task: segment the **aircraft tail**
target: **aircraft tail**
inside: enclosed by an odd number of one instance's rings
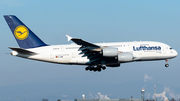
[[[4,15],[4,17],[6,21],[14,36],[16,40],[19,45],[20,48],[28,49],[29,48],[34,48],[44,46],[48,46],[37,36],[22,22],[15,16],[13,15]]]

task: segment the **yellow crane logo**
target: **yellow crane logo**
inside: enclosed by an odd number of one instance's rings
[[[26,39],[28,37],[29,33],[28,28],[22,25],[19,26],[15,28],[17,29],[14,30],[14,34],[17,39],[22,40]]]

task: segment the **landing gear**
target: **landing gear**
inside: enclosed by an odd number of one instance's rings
[[[168,67],[169,65],[170,64],[165,64],[165,67]]]
[[[166,61],[165,67],[168,67],[169,66],[168,61],[169,59],[164,60]]]
[[[88,68],[87,66],[85,69],[86,71],[90,69]]]
[[[89,66],[84,69],[87,71],[88,71],[88,70],[96,72],[96,71],[101,72],[101,70],[105,70],[106,68],[107,67],[100,65],[96,65],[98,66]]]
[[[104,66],[102,66],[102,69],[105,70],[107,68]]]

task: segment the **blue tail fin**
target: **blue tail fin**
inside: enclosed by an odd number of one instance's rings
[[[44,46],[48,46],[39,38],[37,37],[39,36],[37,36],[22,22],[15,16],[13,15],[5,15],[4,17],[12,32],[14,36],[20,47],[20,48],[24,48],[25,49],[39,47]]]

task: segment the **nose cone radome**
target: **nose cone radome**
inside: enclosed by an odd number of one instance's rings
[[[173,50],[173,55],[175,58],[178,54],[176,50]]]

